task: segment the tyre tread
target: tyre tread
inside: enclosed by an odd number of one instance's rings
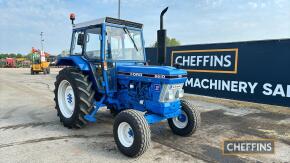
[[[131,157],[137,157],[143,154],[150,146],[151,133],[150,130],[149,126],[143,114],[142,115],[140,111],[132,110],[134,109],[130,109],[123,111],[118,114],[116,118],[117,120],[117,118],[122,116],[127,117],[133,117],[136,121],[136,123],[139,129],[145,132],[140,132],[141,134],[141,145],[140,149],[139,149],[136,154],[136,151],[133,151],[131,152],[135,154],[129,154],[123,153]]]
[[[172,121],[172,117],[171,119],[168,119],[168,123],[170,127],[173,132],[174,133],[181,136],[189,136],[191,135],[200,127],[201,121],[200,113],[199,112],[194,105],[192,105],[189,101],[181,99],[180,101],[182,108],[183,106],[185,110],[189,112],[190,116],[192,116],[194,121],[192,125],[191,124],[192,128],[191,129],[187,129],[188,125],[187,127],[183,129],[179,129],[176,127],[175,126]]]

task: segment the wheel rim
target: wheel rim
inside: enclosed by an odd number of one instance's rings
[[[177,117],[173,118],[173,124],[178,128],[182,129],[186,127],[188,123],[188,119],[187,115],[183,110],[182,113]]]
[[[118,138],[121,144],[126,147],[130,147],[133,144],[134,140],[134,133],[130,125],[126,122],[123,122],[119,124],[118,129]]]
[[[69,118],[73,115],[74,110],[75,106],[75,98],[73,90],[70,84],[67,80],[63,80],[59,85],[58,90],[58,104],[61,112],[64,117]]]

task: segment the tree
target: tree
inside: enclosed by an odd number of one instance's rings
[[[168,47],[177,46],[181,45],[180,41],[178,41],[178,40],[174,38],[166,37],[166,46]],[[152,47],[157,47],[158,45],[157,40],[153,45]]]
[[[12,53],[11,53],[7,56],[10,58],[15,58],[16,56],[16,54]]]
[[[27,58],[25,59],[32,60],[32,57],[33,53],[30,53],[25,56]]]
[[[13,58],[20,58],[25,57],[23,55],[19,53],[15,54],[13,53],[9,53],[11,54],[0,54],[0,59]]]
[[[23,57],[21,53],[20,55],[19,52],[16,56],[16,58],[22,58]]]
[[[0,54],[0,59],[6,59],[8,56],[8,54]]]

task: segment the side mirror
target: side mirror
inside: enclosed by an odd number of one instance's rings
[[[79,45],[83,46],[84,44],[84,34],[80,33],[79,35],[78,33],[77,44],[78,45]]]

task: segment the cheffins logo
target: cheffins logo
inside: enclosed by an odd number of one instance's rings
[[[198,50],[194,50],[176,51],[172,51],[171,56],[171,65],[174,65],[176,63],[180,64],[182,69],[184,69],[188,71],[189,72],[200,72],[221,73],[236,74],[237,72],[238,60],[238,51],[237,47],[232,49],[218,49]]]
[[[248,140],[241,140],[243,139],[237,140],[230,139],[228,140],[224,140],[222,146],[223,154],[226,155],[246,154],[274,154],[275,150],[274,151],[275,145],[275,143],[273,139],[266,139]]]

